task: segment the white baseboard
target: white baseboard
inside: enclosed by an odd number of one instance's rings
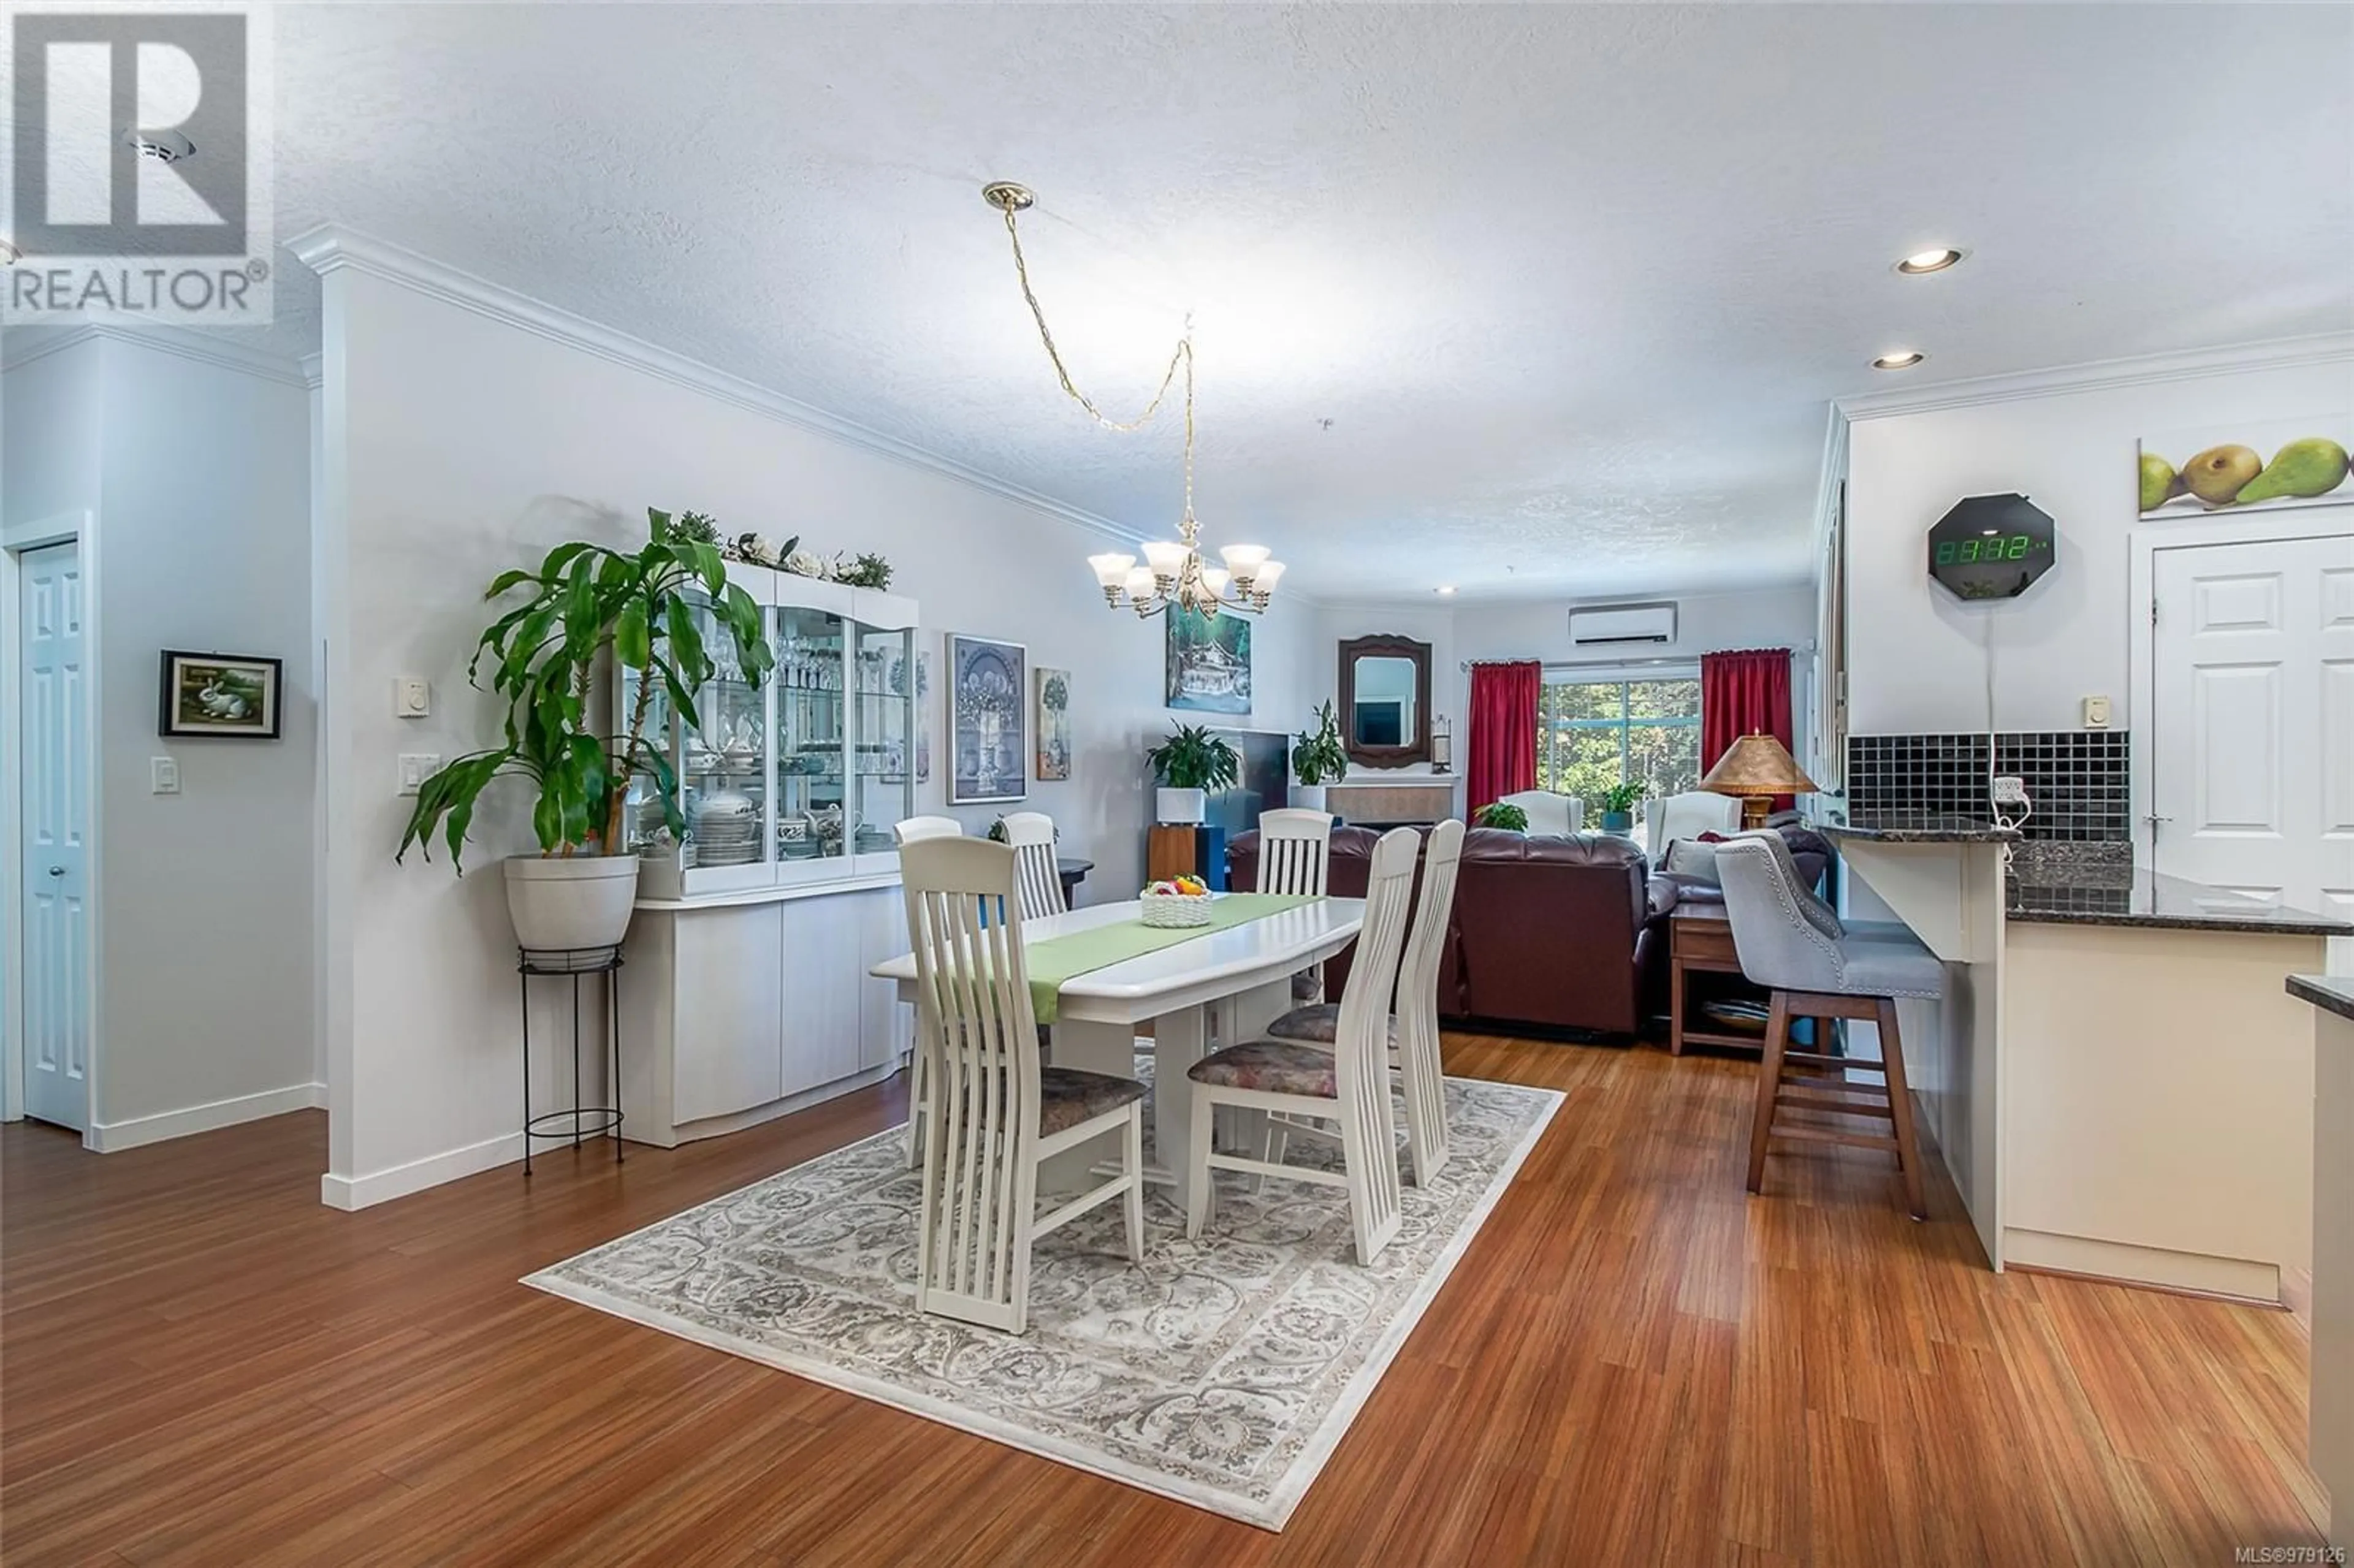
[[[115,1152],[303,1109],[326,1107],[326,1085],[312,1082],[112,1123],[92,1122],[85,1139],[85,1147],[96,1152]]]
[[[330,1206],[348,1211],[361,1209],[523,1159],[525,1139],[519,1130],[360,1176],[345,1176],[331,1171],[322,1176],[322,1202]]]

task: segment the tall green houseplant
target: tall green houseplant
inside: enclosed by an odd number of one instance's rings
[[[657,689],[689,727],[700,726],[694,694],[712,678],[715,664],[696,616],[705,608],[731,641],[746,678],[757,684],[774,664],[759,607],[728,580],[719,550],[698,535],[708,519],[649,510],[649,541],[631,553],[585,541],[559,545],[534,567],[502,572],[486,589],[485,601],[511,601],[482,633],[469,666],[469,682],[504,699],[502,743],[454,759],[422,783],[395,858],[415,845],[429,858],[432,838],[440,836],[461,873],[464,842],[482,794],[500,778],[527,779],[535,790],[532,822],[543,859],[570,860],[593,848],[597,858],[622,855],[624,815],[632,779],[652,778],[673,834],[685,833],[673,772],[660,736],[648,736]],[[599,728],[595,693],[607,662],[636,676],[627,711],[610,715],[610,729]],[[534,881],[582,880],[592,874],[525,873]],[[518,871],[509,863],[511,905]]]
[[[1155,800],[1158,821],[1172,823],[1200,822],[1206,813],[1206,791],[1231,788],[1239,779],[1240,758],[1231,743],[1201,726],[1180,726],[1174,733],[1147,752],[1146,758],[1162,785]]]

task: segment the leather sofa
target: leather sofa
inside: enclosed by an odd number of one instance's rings
[[[1448,1020],[1631,1036],[1642,1026],[1649,969],[1665,970],[1667,936],[1663,916],[1675,903],[1671,885],[1650,877],[1642,850],[1628,840],[1599,835],[1562,837],[1474,828],[1466,834],[1455,902],[1438,974],[1439,1012]],[[1336,896],[1363,896],[1377,832],[1341,825],[1332,831],[1328,888]],[[1228,847],[1229,886],[1246,890],[1257,886],[1258,839],[1255,832],[1237,836]],[[1327,994],[1338,999],[1351,954],[1346,951],[1327,965]]]

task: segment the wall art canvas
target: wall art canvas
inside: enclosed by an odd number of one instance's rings
[[[2354,503],[2354,481],[2349,481],[2349,449],[2354,449],[2354,414],[2340,412],[2287,419],[2214,424],[2187,430],[2144,436],[2139,442],[2137,513],[2143,518],[2168,518],[2217,513]]]
[[[953,633],[948,635],[951,755],[949,796],[950,805],[1015,800],[1025,799],[1028,755],[1026,650],[1021,645]]]
[[[1166,612],[1166,705],[1172,710],[1247,715],[1252,709],[1251,622],[1238,615],[1223,613],[1212,618],[1193,609],[1173,607]]]
[[[195,737],[280,739],[282,661],[274,657],[226,655],[166,650],[162,652],[159,735],[167,737]]]
[[[1037,696],[1035,775],[1040,781],[1066,781],[1071,777],[1072,749],[1069,713],[1070,698],[1070,672],[1041,667],[1035,673]]]

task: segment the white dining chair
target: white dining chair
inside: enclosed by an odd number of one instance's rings
[[[962,824],[954,819],[937,815],[919,815],[904,820],[895,824],[893,831],[896,843],[902,848],[910,843],[935,837],[961,836],[963,831]]]
[[[1116,1197],[1123,1200],[1127,1252],[1131,1265],[1143,1261],[1141,1083],[1131,1078],[1042,1065],[1035,1047],[1036,1023],[1026,972],[1013,849],[984,840],[939,837],[915,842],[903,852],[902,880],[917,977],[919,1051],[932,1086],[922,1167],[917,1286],[919,1310],[1018,1334],[1024,1330],[1034,1240]],[[1122,1133],[1118,1175],[1043,1214],[1036,1211],[1039,1163],[1093,1139]]]
[[[1400,964],[1395,1011],[1385,1022],[1389,1065],[1398,1069],[1405,1102],[1408,1145],[1416,1186],[1426,1189],[1449,1159],[1437,1003],[1437,979],[1450,918],[1466,828],[1459,820],[1448,820],[1431,831],[1424,849],[1420,896]],[[1330,1003],[1295,1009],[1268,1025],[1269,1037],[1331,1049],[1338,1034],[1341,1008]],[[1268,1159],[1280,1165],[1291,1133],[1331,1137],[1324,1128],[1290,1119],[1271,1119],[1268,1128]]]
[[[1386,1028],[1408,923],[1419,834],[1402,827],[1382,837],[1372,858],[1363,918],[1331,1049],[1275,1038],[1235,1044],[1205,1056],[1189,1070],[1193,1096],[1187,1236],[1198,1240],[1211,1208],[1214,1169],[1345,1188],[1359,1263],[1373,1263],[1402,1225],[1402,1194],[1390,1095]],[[1220,1106],[1338,1122],[1344,1169],[1339,1172],[1214,1151],[1211,1133],[1214,1109]]]
[[[1257,825],[1260,839],[1256,891],[1266,894],[1322,896],[1327,891],[1331,832],[1335,818],[1331,812],[1287,807],[1261,813]],[[1322,999],[1322,966],[1318,963],[1299,971],[1293,977],[1292,1000],[1296,1002],[1314,1002]]]
[[[1532,835],[1573,836],[1582,831],[1585,804],[1581,799],[1556,791],[1534,789],[1501,796],[1497,803],[1518,807],[1525,813],[1528,822],[1527,832]]]
[[[1738,831],[1742,803],[1739,798],[1708,791],[1690,791],[1665,797],[1652,803],[1645,816],[1647,858],[1658,865],[1673,840],[1698,837],[1702,832],[1712,832],[1729,835]]]
[[[908,1078],[908,1118],[904,1139],[906,1162],[912,1169],[918,1161],[928,1102],[923,1055],[911,1040],[906,1057]],[[930,839],[962,836],[963,827],[958,820],[941,815],[919,815],[900,821],[893,827],[894,837],[902,853],[910,844]]]
[[[1007,814],[1002,821],[1004,842],[1015,850],[1018,893],[1024,918],[1034,919],[1066,913],[1068,908],[1056,864],[1055,823],[1048,815],[1032,810]]]

